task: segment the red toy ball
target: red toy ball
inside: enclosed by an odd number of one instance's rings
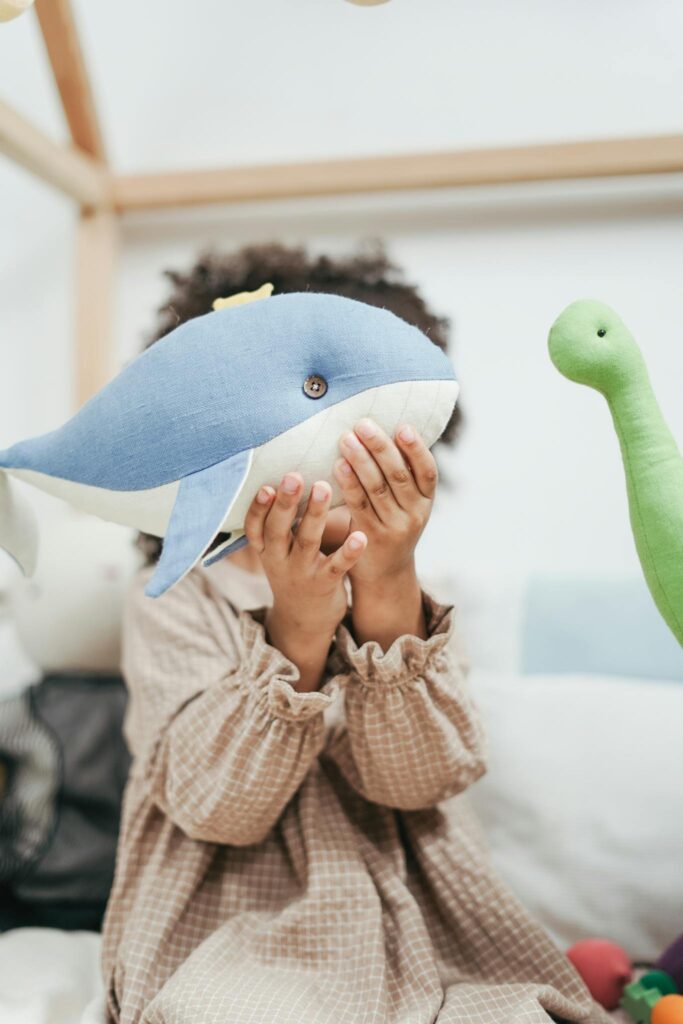
[[[662,997],[653,1007],[651,1013],[651,1024],[683,1024],[683,996],[679,995],[671,994]]]
[[[603,939],[586,939],[578,942],[568,950],[567,956],[584,981],[593,998],[607,1010],[612,1010],[617,1008],[625,987],[632,979],[632,965],[630,959],[622,948],[614,943]],[[662,1024],[678,1024],[677,1019],[671,1017],[671,1022],[662,1020]]]

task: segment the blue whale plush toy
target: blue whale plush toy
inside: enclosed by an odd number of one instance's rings
[[[459,389],[451,364],[442,351],[414,327],[385,310],[334,295],[297,292],[250,302],[249,297],[183,324],[132,361],[60,428],[0,450],[0,544],[29,576],[35,567],[38,529],[27,501],[9,481],[8,473],[100,517],[164,538],[162,554],[145,593],[156,598],[180,580],[202,557],[219,532],[228,532],[229,539],[204,559],[207,566],[245,542],[244,516],[258,488],[264,483],[277,484],[286,470],[298,470],[305,480],[304,496],[316,478],[330,480],[335,505],[342,500],[331,473],[340,434],[368,415],[391,434],[399,423],[409,419],[429,446],[438,439],[452,413]]]

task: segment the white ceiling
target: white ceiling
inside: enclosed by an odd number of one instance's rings
[[[395,0],[378,7],[362,8],[337,0],[121,0],[73,0],[109,152],[117,170],[196,167],[460,147],[680,131],[683,126],[683,5],[676,0],[576,0],[572,3],[543,0]],[[0,98],[19,108],[56,138],[67,134],[32,11],[0,27]]]

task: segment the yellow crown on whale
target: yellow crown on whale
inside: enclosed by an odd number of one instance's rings
[[[253,292],[242,292],[226,298],[217,298],[213,303],[212,307],[214,311],[235,307],[255,301],[266,298],[271,296],[274,288],[273,283],[266,283]]]

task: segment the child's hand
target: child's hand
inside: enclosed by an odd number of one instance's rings
[[[294,535],[292,529],[304,483],[299,473],[287,473],[276,492],[272,487],[262,487],[250,507],[245,522],[245,531],[249,542],[259,554],[273,593],[273,608],[268,612],[267,629],[271,642],[298,666],[301,674],[300,689],[313,689],[317,686],[332,636],[347,610],[347,597],[343,582],[345,574],[354,566],[366,547],[367,539],[362,531],[354,530],[333,554],[325,556],[320,549],[331,496],[331,488],[326,481],[317,481],[311,490],[306,509]]]
[[[395,442],[373,421],[364,418],[355,426],[355,432],[345,434],[340,441],[344,457],[335,464],[335,476],[341,488],[345,503],[351,514],[351,529],[363,531],[368,539],[368,548],[349,574],[353,585],[376,585],[400,578],[414,571],[414,549],[430,515],[438,478],[436,463],[431,453],[414,429],[406,425],[397,430]]]

